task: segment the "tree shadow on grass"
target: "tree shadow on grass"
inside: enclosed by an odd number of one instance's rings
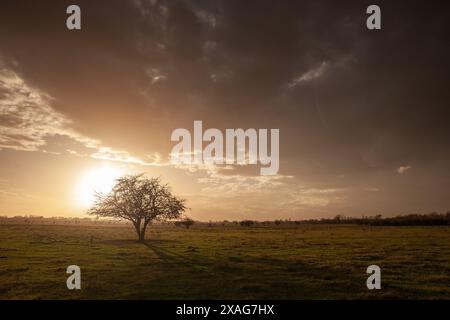
[[[202,263],[195,259],[185,256],[173,251],[161,247],[160,245],[164,243],[164,241],[158,240],[146,240],[143,244],[153,251],[158,257],[166,262],[184,264],[192,266],[197,266],[204,267],[207,265]]]
[[[133,245],[139,245],[143,243],[138,241],[139,240],[125,239],[119,239],[115,240],[105,240],[101,242],[108,245],[110,245],[122,247]],[[174,240],[170,240],[154,239],[156,240],[152,240],[151,239],[152,243],[158,244],[162,244],[167,243],[174,242]]]
[[[206,271],[206,269],[211,267],[212,263],[208,261],[206,257],[189,257],[187,256],[166,248],[164,248],[164,245],[177,242],[176,240],[154,239],[145,240],[145,242],[141,242],[137,240],[127,239],[119,239],[115,240],[105,240],[101,242],[104,244],[120,247],[126,247],[144,245],[148,248],[152,250],[163,262],[168,263],[182,265],[191,267],[195,268],[199,268]]]

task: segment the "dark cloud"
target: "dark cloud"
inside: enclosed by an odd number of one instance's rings
[[[72,127],[85,136],[100,140],[113,147],[139,154],[155,152],[166,154],[171,150],[170,131],[180,127],[191,128],[193,120],[203,120],[206,127],[229,128],[281,128],[281,173],[311,186],[330,189],[387,190],[392,192],[368,196],[366,204],[378,201],[379,197],[392,202],[395,208],[402,208],[403,187],[415,195],[421,190],[417,185],[397,185],[397,180],[424,170],[442,184],[435,187],[441,189],[449,186],[437,177],[448,174],[450,128],[447,124],[449,117],[449,13],[446,1],[377,1],[382,10],[382,31],[368,31],[365,26],[367,1],[136,1],[76,1],[82,9],[82,31],[71,32],[65,29],[65,9],[71,1],[3,1],[0,5],[0,54],[3,60],[32,87],[40,89],[54,98],[53,108],[73,121]],[[430,202],[430,209],[435,202],[439,208],[449,205],[448,201]],[[398,168],[414,167],[404,175],[397,174]],[[15,120],[0,117],[2,123]]]

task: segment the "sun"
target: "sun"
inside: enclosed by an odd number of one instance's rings
[[[123,175],[122,170],[108,165],[105,165],[100,167],[94,168],[88,171],[82,175],[80,182],[76,190],[76,199],[77,205],[85,208],[89,207],[94,203],[95,199],[95,193],[97,192],[106,193],[110,191],[114,185],[117,178]]]

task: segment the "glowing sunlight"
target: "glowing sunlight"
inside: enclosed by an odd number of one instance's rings
[[[104,193],[109,192],[113,186],[117,178],[124,174],[120,169],[110,166],[105,165],[97,168],[92,169],[83,174],[77,187],[76,192],[76,205],[83,207],[90,207],[93,203],[95,199],[95,192],[99,192]]]

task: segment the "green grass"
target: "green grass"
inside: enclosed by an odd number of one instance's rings
[[[220,227],[196,226],[186,229],[169,226],[152,226],[148,232],[146,244],[137,243],[132,228],[127,226],[0,225],[0,298],[5,299],[380,299],[404,298],[409,299],[450,299],[450,227],[386,227],[311,225],[268,227]],[[382,290],[369,291],[366,287],[366,267],[372,264],[378,264],[382,270]],[[68,290],[66,286],[66,267],[71,264],[80,265],[82,290]]]

